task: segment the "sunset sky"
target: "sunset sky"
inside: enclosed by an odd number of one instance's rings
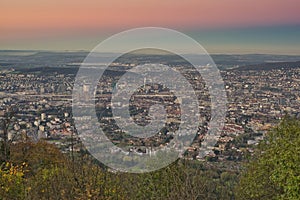
[[[54,50],[90,50],[104,39],[112,34],[131,28],[150,26],[166,27],[178,30],[192,37],[198,41],[211,53],[255,53],[300,54],[300,0],[294,0],[176,0],[62,0],[58,1],[48,0],[1,0],[0,5],[0,49],[31,49]]]

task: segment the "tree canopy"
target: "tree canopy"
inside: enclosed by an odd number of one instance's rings
[[[300,199],[300,121],[290,117],[286,117],[279,125],[270,131],[263,142],[258,147],[255,155],[248,164],[247,163],[245,172],[241,174],[240,182],[239,182],[237,190],[237,197],[241,199]]]

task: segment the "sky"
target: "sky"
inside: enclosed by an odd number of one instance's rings
[[[62,0],[58,1],[50,0],[0,0],[0,49],[14,49],[29,50],[33,49],[44,50],[91,50],[99,43],[113,34],[132,28],[152,26],[170,28],[180,31],[197,40],[210,53],[233,53],[237,54],[252,53],[287,54],[293,54],[300,55],[300,0],[294,0],[167,0]]]

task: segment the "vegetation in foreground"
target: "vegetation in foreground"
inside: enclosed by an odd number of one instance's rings
[[[1,144],[0,191],[0,199],[7,199],[11,200],[18,199],[123,199],[196,199],[300,199],[300,123],[297,119],[285,118],[278,126],[273,129],[258,147],[253,157],[249,160],[244,160],[242,172],[220,167],[220,163],[180,160],[165,168],[154,172],[142,174],[129,174],[112,172],[94,160],[84,152],[71,155],[62,154],[54,145],[41,141],[35,143],[28,141],[15,144]]]
[[[300,121],[289,117],[286,117],[279,125],[271,130],[263,142],[258,147],[254,156],[249,163],[245,164],[246,168],[241,174],[236,193],[236,199],[290,199],[296,200],[300,199]]]

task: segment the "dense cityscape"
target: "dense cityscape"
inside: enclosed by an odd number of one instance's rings
[[[273,69],[264,70],[260,68],[249,70],[242,67],[231,68],[222,70],[221,74],[224,80],[228,101],[228,111],[224,128],[217,144],[207,156],[219,160],[241,160],[244,154],[253,152],[252,147],[262,140],[265,133],[287,114],[299,116],[299,93],[298,89],[300,80],[299,76],[300,68],[296,67],[291,68],[283,66],[278,69],[278,66]],[[70,138],[76,136],[76,151],[80,150],[80,143],[73,123],[71,103],[73,86],[77,68],[39,68],[33,71],[29,68],[17,68],[9,67],[1,70],[1,116],[4,116],[5,110],[12,108],[16,109],[16,119],[12,124],[8,134],[9,140],[23,139],[27,137],[37,140],[42,138],[59,146],[64,153],[71,150]],[[110,73],[102,79],[96,105],[98,112],[103,113],[106,109],[106,115],[112,115],[107,107],[109,103],[112,87],[122,74],[122,70],[128,69],[128,60],[123,63],[113,63]],[[187,70],[183,73],[191,79],[192,83],[199,86],[198,91],[202,102],[200,106],[203,121],[203,125],[186,157],[192,159],[198,159],[199,147],[207,126],[207,121],[210,117],[209,108],[209,98],[201,79],[195,79],[192,71]],[[101,119],[103,125],[107,126],[108,134],[115,143],[120,143],[122,138],[124,143],[133,145],[142,144],[139,140],[124,138],[115,133],[118,132],[113,122],[113,117],[106,117]],[[163,94],[172,102],[172,96],[162,86],[148,86],[146,97],[150,95],[158,97]],[[143,141],[151,145],[170,140],[172,136],[167,134],[170,130],[166,129],[159,137],[151,138],[151,141]],[[152,100],[148,102],[137,97],[133,105],[144,112],[151,102],[160,100]],[[178,107],[171,102],[169,109],[173,118],[178,117]],[[83,90],[89,90],[89,84],[83,85]],[[135,115],[141,114],[137,109]],[[184,67],[178,66],[184,71]]]
[[[19,0],[0,2],[0,200],[300,200],[300,11],[300,0],[254,0],[248,1],[232,0],[220,1],[198,0],[179,1],[95,0],[87,1]]]
[[[257,181],[243,176],[245,164],[256,158],[261,148],[269,148],[264,142],[268,141],[275,127],[289,116],[299,119],[299,100],[300,68],[297,56],[247,55],[217,55],[213,56],[220,71],[227,97],[225,123],[222,129],[218,131],[217,142],[210,146],[205,139],[210,128],[209,123],[212,117],[211,99],[209,90],[201,75],[188,63],[173,55],[128,54],[115,60],[107,69],[99,80],[94,92],[90,79],[78,80],[77,72],[86,53],[82,52],[65,53],[43,52],[3,52],[0,76],[1,158],[3,165],[0,171],[2,179],[0,192],[4,199],[35,199],[48,196],[49,199],[102,199],[158,199],[162,196],[166,199],[195,199],[204,195],[206,199],[244,199],[247,194],[251,200],[251,194],[264,195],[282,194],[281,190],[273,191],[274,183],[263,182],[270,190],[262,190],[262,193],[256,193]],[[117,158],[120,163],[135,170],[168,160],[167,156],[157,161],[160,149],[174,149],[179,151],[183,143],[178,138],[185,137],[185,133],[178,134],[179,126],[183,123],[181,103],[187,102],[188,96],[179,97],[169,88],[154,81],[150,84],[145,78],[132,94],[126,89],[136,83],[118,82],[128,71],[135,77],[135,72],[130,70],[151,62],[167,65],[181,73],[192,86],[196,96],[200,115],[197,130],[191,130],[194,139],[176,161],[154,172],[128,176],[115,170],[122,166],[118,164],[114,168],[106,167],[101,159],[112,162]],[[113,105],[122,105],[119,100],[112,102],[113,91],[120,91],[120,98],[129,102],[128,110],[134,123],[142,127],[151,123],[152,117],[150,116],[152,105],[163,105],[157,116],[162,117],[164,125],[158,129],[157,133],[150,136],[141,131],[146,137],[139,138],[134,129],[125,130],[118,125],[123,115],[115,116]],[[94,133],[99,127],[116,148],[105,149],[106,142],[101,142],[101,137]],[[275,147],[289,145],[294,149],[291,137],[297,137],[292,134],[284,136],[281,143],[274,143]],[[280,126],[296,127],[282,130],[297,130],[297,122],[292,121]],[[255,164],[255,169],[268,174],[271,170],[264,171],[266,165]],[[140,162],[139,156],[150,156],[151,160],[147,163]],[[181,83],[174,77],[168,77],[174,87]],[[97,120],[91,120],[90,108],[96,112]],[[95,66],[89,66],[85,69],[94,74]],[[74,117],[74,105],[81,110]],[[155,190],[148,185],[157,181]],[[262,181],[269,180],[270,175],[261,177]],[[290,156],[297,158],[297,150],[294,155],[284,151]],[[87,94],[95,94],[91,102]],[[201,68],[208,71],[211,67],[207,65]],[[100,161],[95,152],[102,154]],[[157,77],[165,79],[161,72]],[[73,104],[78,95],[80,101]],[[191,186],[186,184],[190,181],[195,181]],[[92,141],[92,149],[89,145],[88,140]],[[282,136],[288,132],[279,132]],[[298,191],[296,185],[292,191]],[[74,90],[76,83],[78,91]]]

